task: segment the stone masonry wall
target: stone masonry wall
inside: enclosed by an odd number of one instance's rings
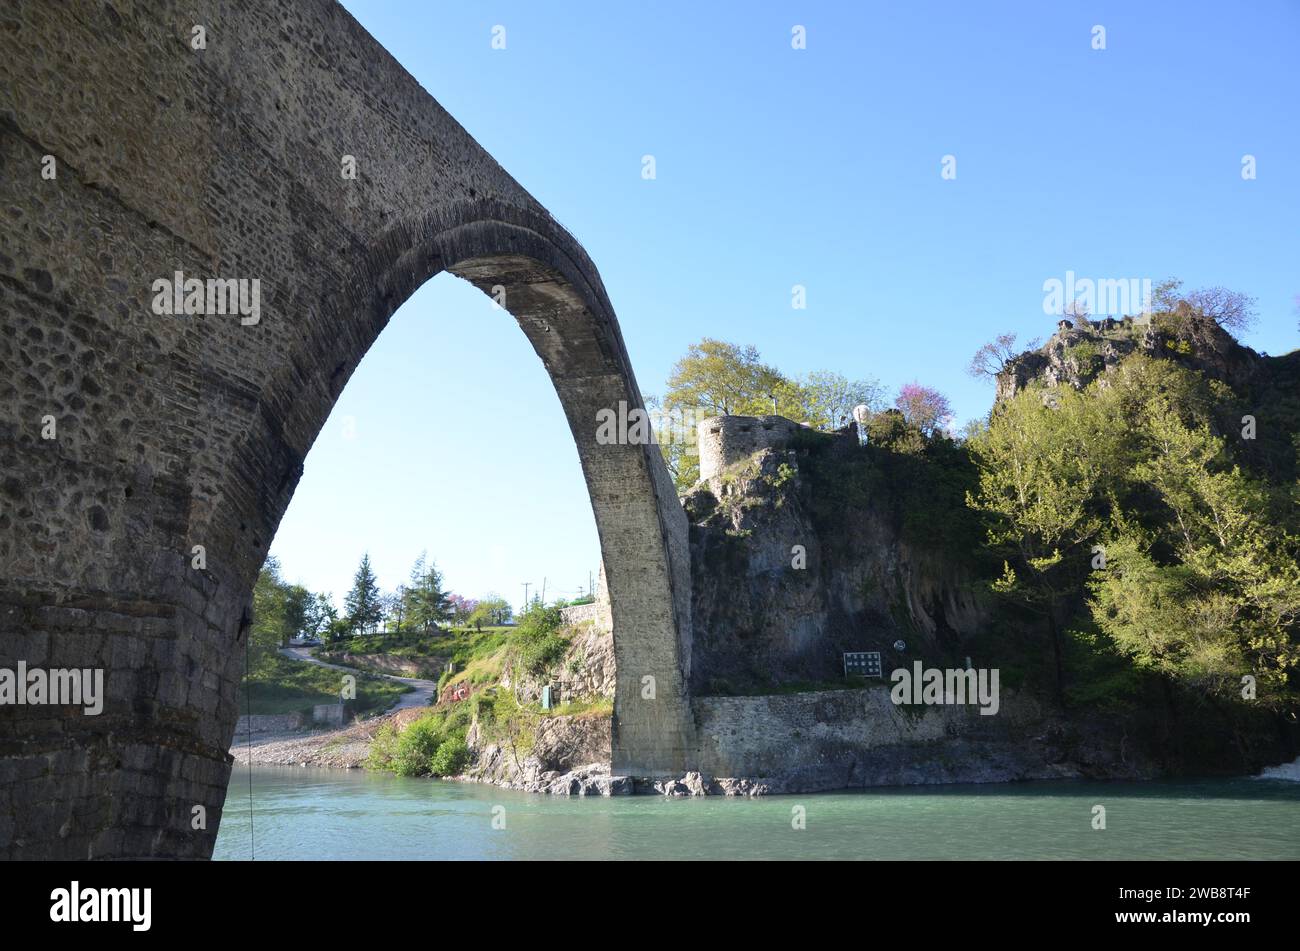
[[[608,633],[614,629],[603,563],[599,570],[594,595],[595,600],[588,604],[574,605],[563,608],[561,612],[564,624],[574,626],[587,623],[592,624],[595,630]]]
[[[760,417],[740,416],[723,416],[706,418],[697,425],[700,477],[700,481],[707,481],[722,472],[725,468],[750,456],[763,448],[784,449],[804,427],[784,417],[769,415]]]
[[[600,409],[643,405],[613,311],[595,267],[574,239],[333,0],[10,0],[0,12],[0,482],[0,664],[103,669],[107,698],[100,716],[48,705],[0,708],[0,858],[208,857],[220,823],[255,576],[303,470],[303,460],[350,375],[397,307],[428,278],[446,269],[488,291],[496,285],[552,378],[578,448],[608,569],[618,668],[612,759],[620,771],[656,776],[686,767],[695,750],[685,698],[690,651],[689,551],[684,513],[655,447],[596,444],[595,419]],[[156,314],[155,280],[183,277],[260,281],[260,317]],[[641,680],[657,682],[656,700],[642,700]]]
[[[1074,765],[1061,761],[1051,743],[1030,740],[1045,729],[1042,711],[1034,702],[1003,690],[998,715],[982,716],[974,706],[903,707],[893,704],[887,682],[868,688],[766,696],[696,697],[692,699],[701,744],[700,769],[713,778],[743,778],[774,793],[831,790],[857,786],[900,785],[947,782],[984,782],[1073,777],[1080,774]]]

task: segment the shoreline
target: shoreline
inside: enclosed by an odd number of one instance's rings
[[[923,777],[915,773],[905,781],[800,784],[797,777],[713,778],[691,771],[678,778],[656,779],[611,775],[607,763],[589,763],[565,771],[547,770],[531,759],[512,769],[500,769],[503,759],[496,747],[490,746],[481,751],[477,770],[442,779],[545,795],[584,796],[654,795],[673,798],[716,796],[727,798],[752,798],[779,795],[812,794],[874,789],[975,785],[984,786],[1022,784],[1028,782],[1149,782],[1224,779],[1289,779],[1292,772],[1300,776],[1300,762],[1270,767],[1260,773],[1218,774],[1191,776],[1094,776],[1072,768],[1016,775],[986,774],[962,778]],[[292,768],[365,769],[371,742],[380,728],[391,723],[399,727],[423,714],[425,708],[407,707],[361,720],[343,728],[311,731],[267,732],[231,745],[232,768],[251,766]]]

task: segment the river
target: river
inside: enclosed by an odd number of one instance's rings
[[[656,796],[569,799],[516,792],[490,786],[332,769],[253,767],[250,806],[249,769],[234,769],[214,859],[372,859],[1300,859],[1300,788],[1294,764],[1278,771],[1279,778],[1136,783],[1069,782],[891,788],[753,799],[666,799]],[[1096,805],[1105,807],[1105,830],[1092,829]]]

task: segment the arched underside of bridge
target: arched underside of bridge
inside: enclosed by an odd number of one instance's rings
[[[446,269],[504,298],[548,370],[573,432],[594,510],[611,597],[617,671],[612,769],[635,776],[680,773],[696,756],[687,696],[691,606],[686,521],[656,448],[596,443],[597,411],[642,405],[618,326],[597,272],[579,245],[333,0],[197,3],[196,9],[107,3],[55,5],[22,1],[0,38],[0,369],[0,668],[103,670],[103,711],[44,705],[0,707],[0,857],[205,857],[210,855],[225,796],[253,581],[302,471],[303,460],[352,371],[398,307],[425,280]],[[260,281],[260,319],[154,313],[155,280],[187,277]],[[206,50],[190,45],[195,23],[207,27]],[[356,178],[344,176],[345,155],[355,158]]]

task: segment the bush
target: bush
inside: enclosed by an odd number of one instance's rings
[[[1076,372],[1083,378],[1090,377],[1101,369],[1104,361],[1100,350],[1093,341],[1083,340],[1075,343],[1067,349],[1068,355],[1073,358]]]
[[[366,765],[367,769],[376,770],[385,770],[389,769],[396,754],[398,742],[398,733],[391,723],[386,723],[376,732],[369,751]]]
[[[419,776],[429,772],[431,761],[445,740],[436,718],[431,717],[413,722],[399,735],[395,751],[389,766],[398,776]]]
[[[509,637],[510,652],[514,660],[528,673],[535,676],[540,675],[559,661],[568,649],[569,641],[557,634],[563,622],[560,608],[535,605],[520,616],[519,624]]]
[[[400,733],[390,724],[385,724],[376,733],[366,765],[371,770],[390,771],[400,776],[453,775],[463,773],[472,756],[465,739],[476,710],[492,711],[491,702],[481,703],[467,701],[450,707],[439,708],[410,723]]]
[[[444,740],[438,747],[429,763],[429,770],[435,776],[453,776],[462,773],[469,761],[470,755],[466,741],[464,737],[457,735]]]

